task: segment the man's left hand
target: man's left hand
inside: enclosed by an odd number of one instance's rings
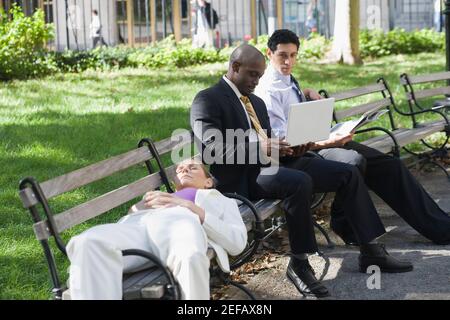
[[[300,157],[304,155],[307,151],[311,150],[311,149],[315,144],[312,142],[308,142],[310,143],[290,148],[294,151],[293,152],[291,156],[296,157]]]
[[[324,98],[316,91],[312,89],[308,89],[308,88],[303,90],[304,93],[308,99],[309,100],[319,100]]]

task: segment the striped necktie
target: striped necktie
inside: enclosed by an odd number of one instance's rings
[[[250,100],[247,96],[241,96],[240,99],[244,104],[249,117],[258,135],[265,140],[269,139],[266,133],[263,129],[261,125],[254,109]]]
[[[302,102],[307,101],[307,100],[302,91],[298,82],[295,78],[295,77],[291,75],[291,80],[292,82],[295,86],[297,90],[294,90],[298,93],[300,101],[298,102]]]

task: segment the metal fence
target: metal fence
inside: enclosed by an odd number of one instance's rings
[[[0,6],[8,10],[14,2],[21,6],[26,14],[30,15],[38,8],[44,9],[46,22],[55,24],[56,29],[54,42],[49,45],[57,50],[71,49],[76,50],[85,50],[93,47],[91,31],[92,11],[97,9],[102,26],[102,35],[107,45],[127,44],[131,46],[142,46],[174,34],[179,39],[192,36],[194,7],[197,0],[0,0]],[[311,12],[311,0],[210,0],[211,6],[219,15],[219,23],[214,36],[214,45],[219,47],[248,39],[263,34],[267,34],[270,28],[271,18],[276,20],[275,28],[284,27],[292,30],[302,37],[308,37],[312,28],[307,22]],[[409,31],[424,28],[435,28],[442,31],[442,21],[441,6],[436,12],[435,5],[437,0],[361,0],[361,28],[380,28],[386,31],[395,28],[403,28]],[[340,0],[318,0],[315,31],[328,37],[333,35],[335,5]]]

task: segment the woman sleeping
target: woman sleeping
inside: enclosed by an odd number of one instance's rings
[[[207,247],[212,247],[215,251],[218,264],[224,272],[229,272],[228,255],[237,255],[244,250],[247,240],[247,232],[235,201],[224,196],[213,188],[214,181],[202,164],[190,158],[177,166],[175,183],[176,192],[172,194],[159,191],[147,192],[142,201],[130,208],[130,214],[122,218],[116,223],[96,226],[72,238],[67,247],[68,256],[71,262],[69,288],[72,299],[122,299],[122,273],[141,268],[149,261],[141,257],[122,255],[122,250],[137,249],[153,253],[160,258],[172,272],[180,287],[183,299],[210,299],[209,280],[209,260],[207,256]]]

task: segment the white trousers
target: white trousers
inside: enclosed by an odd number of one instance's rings
[[[214,39],[213,41],[214,35],[214,30],[206,29],[198,29],[196,34],[193,37],[193,46],[196,48],[210,48],[214,46]]]
[[[96,299],[101,300],[122,299],[122,276],[124,271],[131,270],[148,263],[147,259],[132,256],[122,257],[122,250],[131,249],[138,249],[150,252],[159,257],[170,269],[180,285],[183,299],[194,300],[205,300],[210,298],[209,285],[209,260],[206,255],[208,247],[207,238],[198,217],[189,210],[181,207],[176,207],[167,209],[141,211],[123,218],[117,223],[96,226],[71,239],[67,247],[67,252],[71,263],[69,288],[72,300],[87,300]]]

